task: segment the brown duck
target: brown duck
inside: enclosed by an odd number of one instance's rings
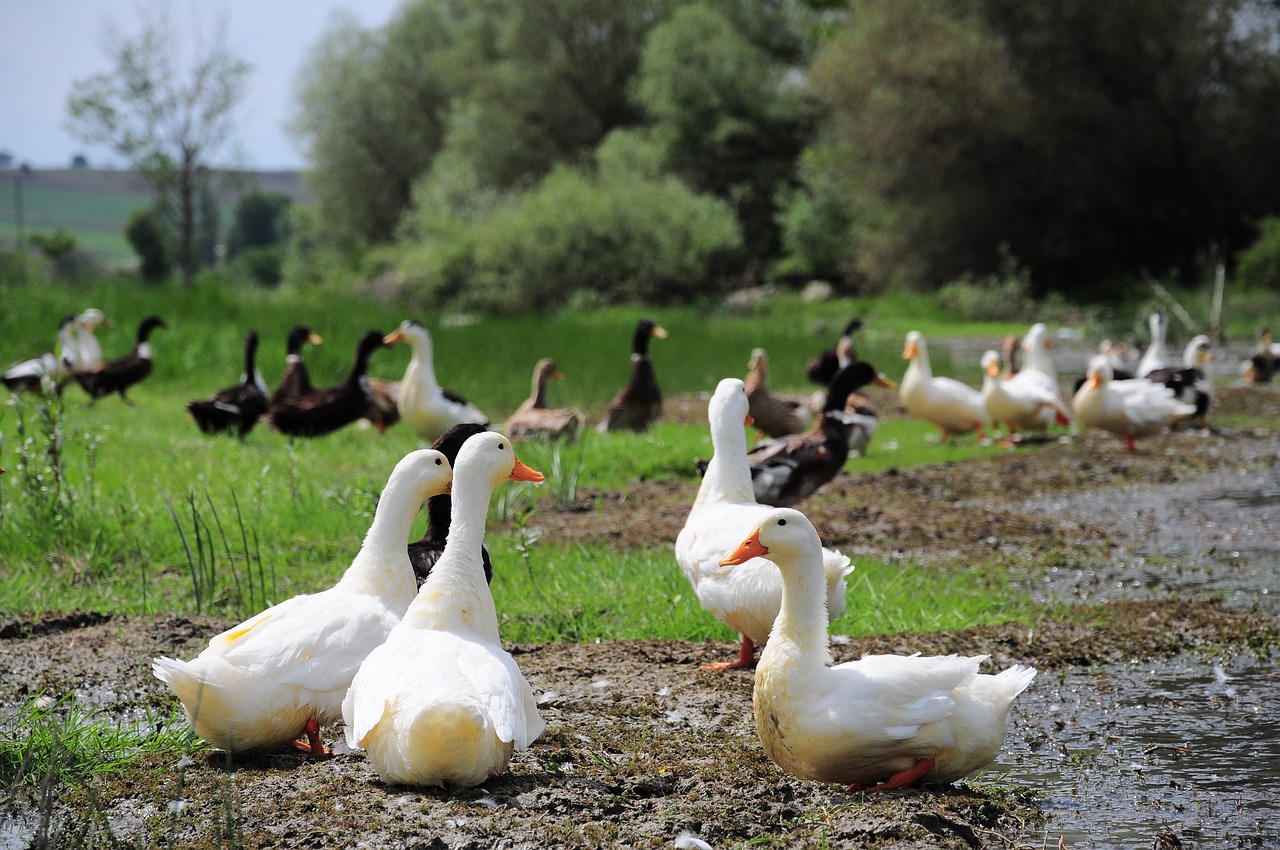
[[[447,542],[452,513],[452,498],[449,492],[428,498],[427,503],[428,526],[424,535],[420,540],[408,543],[408,553],[419,588],[425,582],[436,562],[443,552]],[[451,427],[433,443],[432,448],[442,453],[452,465],[456,462],[457,455],[463,444],[470,437],[488,430],[483,424],[463,423]],[[492,579],[492,564],[488,549],[481,543],[481,559],[487,583]]]
[[[117,392],[124,401],[131,403],[126,394],[129,388],[146,378],[152,371],[152,349],[148,339],[155,328],[167,328],[167,324],[159,316],[151,315],[141,321],[137,332],[135,344],[128,355],[105,363],[93,369],[71,371],[68,376],[74,380],[95,400]]]
[[[633,339],[630,382],[610,401],[605,419],[599,426],[599,431],[614,431],[627,430],[639,432],[647,430],[660,415],[662,407],[662,395],[648,353],[649,340],[653,337],[661,339],[667,337],[667,332],[651,318],[643,318],[637,324]]]
[[[251,329],[246,332],[244,340],[244,362],[239,384],[218,391],[207,399],[189,401],[187,407],[202,432],[211,434],[235,429],[241,440],[251,431],[261,416],[267,412],[269,406],[265,381],[256,366],[256,354],[259,343],[258,333]]]
[[[265,418],[279,431],[290,436],[314,437],[331,433],[361,418],[373,403],[367,375],[369,358],[374,351],[384,346],[382,333],[372,330],[365,333],[359,341],[351,371],[344,382],[333,387],[320,390],[273,405]]]
[[[311,394],[315,389],[310,379],[308,370],[302,358],[302,348],[304,344],[320,345],[324,340],[305,325],[296,325],[289,332],[286,343],[286,359],[285,368],[280,380],[269,401],[271,405],[277,405],[289,399]]]
[[[547,385],[550,380],[565,380],[551,358],[542,358],[535,366],[532,379],[532,394],[505,422],[502,430],[512,439],[539,437],[574,439],[584,420],[582,412],[568,408],[549,408],[547,404]]]
[[[806,431],[814,422],[814,412],[801,400],[773,394],[767,386],[768,374],[768,359],[764,348],[755,348],[752,353],[747,374],[744,380],[744,387],[748,398],[750,415],[756,428],[770,437],[775,438]]]

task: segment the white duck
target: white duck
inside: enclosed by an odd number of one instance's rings
[[[721,566],[719,561],[771,507],[756,502],[747,456],[745,428],[749,403],[741,379],[722,379],[710,401],[708,410],[714,454],[708,465],[693,506],[675,544],[676,560],[693,586],[700,603],[709,613],[742,635],[739,654],[736,660],[706,665],[704,669],[734,669],[754,666],[754,646],[766,642],[781,605],[782,580],[777,568],[766,559],[756,559],[732,571]],[[845,609],[846,577],[853,569],[849,558],[837,551],[822,549],[827,609],[833,619]]]
[[[981,364],[984,374],[982,394],[991,423],[1003,425],[1012,440],[1020,428],[1044,430],[1055,421],[1065,425],[1070,423],[1070,417],[1058,394],[1056,377],[1050,379],[1043,371],[1028,365],[1011,378],[1003,379],[999,354],[992,349],[982,355]]]
[[[1148,323],[1152,342],[1144,352],[1138,364],[1135,377],[1144,378],[1149,373],[1155,370],[1164,368],[1169,365],[1169,356],[1166,341],[1167,322],[1164,311],[1155,311],[1149,316]]]
[[[88,308],[76,317],[75,327],[74,348],[71,369],[94,369],[103,364],[103,350],[95,335],[96,327],[109,323],[102,311],[96,308]]]
[[[852,784],[851,790],[873,791],[906,786],[917,782],[950,783],[994,761],[1001,747],[1011,703],[1030,684],[1037,671],[1017,664],[996,675],[980,674],[977,667],[987,656],[872,655],[831,667],[822,572],[822,550],[817,532],[804,514],[782,507],[769,512],[721,563],[727,566],[755,562],[766,555],[782,573],[782,607],[755,674],[753,705],[758,735],[768,756],[786,772],[805,779]]]
[[[523,750],[545,730],[532,690],[509,653],[502,648],[493,600],[486,583],[480,555],[488,504],[496,486],[505,479],[542,481],[542,475],[519,462],[507,437],[490,431],[467,439],[458,454],[452,495],[453,507],[447,546],[401,621],[363,663],[342,704],[348,745],[364,748],[373,767],[387,783],[472,787],[504,772],[514,749]]]
[[[69,314],[60,322],[56,337],[57,341],[55,350],[42,353],[15,363],[6,369],[0,379],[5,387],[15,391],[24,390],[39,390],[42,386],[42,379],[46,377],[55,383],[73,367],[75,346],[74,334],[76,317]]]
[[[924,337],[917,330],[907,333],[903,358],[911,360],[899,388],[899,398],[909,414],[932,423],[942,431],[943,438],[947,439],[952,435],[977,430],[981,434],[989,419],[982,392],[951,378],[933,376]]]
[[[153,660],[153,673],[176,692],[197,735],[219,748],[236,752],[276,748],[306,734],[312,755],[325,754],[318,727],[338,719],[344,695],[366,655],[384,641],[414,598],[417,587],[406,546],[416,512],[426,498],[445,492],[453,473],[442,453],[430,449],[411,452],[396,465],[378,502],[375,516],[357,556],[336,585],[322,592],[291,598],[214,637],[207,648],[191,662],[162,657]]]
[[[439,386],[434,369],[432,339],[428,330],[416,321],[404,320],[398,329],[385,337],[384,342],[389,345],[401,341],[407,341],[412,350],[412,356],[399,386],[397,402],[401,417],[421,439],[429,441],[435,440],[453,425],[468,423],[489,425],[489,418],[466,399]]]
[[[1125,438],[1127,451],[1134,452],[1136,438],[1159,432],[1178,420],[1195,415],[1196,407],[1175,399],[1174,391],[1163,385],[1143,378],[1113,381],[1111,367],[1105,356],[1097,355],[1090,361],[1086,381],[1073,397],[1073,407],[1077,420],[1086,426],[1109,431]]]

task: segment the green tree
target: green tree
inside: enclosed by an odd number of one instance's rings
[[[1275,47],[1280,30],[1280,8],[1257,0],[1066,0],[1050,3],[991,0],[964,4],[912,0],[854,0],[849,25],[826,45],[813,70],[814,88],[831,110],[814,161],[848,201],[852,214],[858,271],[880,281],[895,277],[931,287],[967,271],[994,271],[1002,244],[1034,270],[1037,287],[1073,288],[1141,270],[1191,269],[1205,256],[1244,242],[1251,220],[1280,207],[1280,123],[1273,105],[1280,100],[1280,68]]]
[[[757,264],[776,255],[780,247],[777,219],[782,193],[795,184],[797,157],[811,139],[817,114],[797,63],[803,60],[803,25],[808,19],[792,4],[697,3],[680,8],[651,33],[634,88],[653,123],[653,136],[664,149],[667,166],[697,190],[714,194],[732,205],[741,223],[746,247]]]
[[[234,129],[233,112],[250,67],[232,54],[227,44],[225,18],[205,28],[199,38],[183,39],[172,24],[165,4],[147,8],[141,31],[133,37],[115,37],[110,49],[113,69],[74,83],[67,101],[68,129],[82,141],[107,144],[127,158],[171,208],[177,210],[178,260],[184,281],[191,282],[197,263],[196,228],[198,191],[208,172],[204,169],[228,141]],[[183,47],[194,43],[194,53],[183,62]]]
[[[139,272],[146,282],[157,282],[169,277],[174,265],[174,232],[167,213],[158,205],[136,209],[130,216],[125,228],[125,236],[139,258]]]
[[[287,239],[287,225],[291,200],[288,196],[281,193],[256,191],[245,193],[237,202],[227,236],[227,257],[233,258],[246,249],[282,245]]]

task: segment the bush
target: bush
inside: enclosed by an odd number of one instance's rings
[[[662,304],[689,297],[690,289],[706,295],[718,290],[717,269],[742,246],[734,214],[713,197],[697,195],[674,178],[655,178],[606,157],[597,177],[564,167],[556,169],[534,189],[468,221],[436,215],[430,229],[406,253],[400,269],[414,289],[438,303],[453,300],[463,308],[497,311],[552,310],[585,293],[602,303],[639,302]]]
[[[250,249],[277,246],[287,241],[290,198],[284,194],[253,191],[242,196],[237,203],[227,237],[227,257],[234,258]],[[278,276],[273,283],[280,282]]]
[[[1259,225],[1260,234],[1250,247],[1241,252],[1238,258],[1237,277],[1242,285],[1255,289],[1280,289],[1280,218],[1271,217],[1262,220]]]
[[[1029,320],[1035,315],[1036,304],[1031,295],[1030,271],[1006,250],[1002,249],[999,270],[989,275],[978,277],[970,273],[946,284],[938,290],[937,299],[940,306],[968,320],[1017,321]]]
[[[134,210],[125,226],[125,235],[139,258],[139,270],[144,281],[153,282],[163,280],[171,274],[176,258],[176,235],[168,219],[161,210],[153,206]]]
[[[234,261],[237,269],[260,285],[268,287],[278,286],[283,278],[283,250],[278,246],[262,246],[241,251]]]

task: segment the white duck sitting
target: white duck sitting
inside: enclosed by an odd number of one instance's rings
[[[736,660],[706,665],[704,669],[726,669],[747,668],[755,665],[754,646],[765,644],[781,605],[782,580],[777,568],[766,559],[756,559],[732,571],[719,565],[720,559],[771,508],[756,502],[747,456],[744,424],[747,420],[748,403],[742,381],[730,378],[720,381],[708,407],[714,455],[708,465],[693,506],[675,544],[675,557],[703,607],[719,620],[742,634],[739,654]],[[833,619],[845,609],[846,577],[853,569],[849,558],[837,551],[822,549],[826,607]]]
[[[1149,372],[1146,376],[1147,380],[1162,384],[1174,392],[1176,399],[1196,407],[1195,417],[1203,426],[1213,400],[1214,393],[1211,364],[1213,359],[1211,339],[1206,335],[1201,334],[1192,338],[1184,349],[1183,368],[1171,366]]]
[[[721,563],[727,566],[756,562],[767,556],[782,573],[782,607],[755,674],[753,703],[757,732],[768,756],[787,773],[806,779],[851,784],[851,790],[875,791],[922,783],[948,784],[994,761],[1001,747],[1011,703],[1030,684],[1037,671],[1017,664],[994,676],[977,672],[985,656],[872,655],[831,667],[823,584],[822,549],[817,532],[804,514],[783,507],[769,512]]]
[[[510,654],[502,648],[493,600],[486,583],[480,556],[488,504],[496,486],[505,479],[541,481],[542,475],[519,462],[507,437],[490,431],[468,438],[458,453],[453,490],[453,510],[446,547],[400,623],[361,666],[342,705],[348,745],[364,748],[374,769],[388,783],[472,787],[504,772],[514,749],[525,749],[545,729],[532,690]]]
[[[454,425],[468,423],[488,425],[490,420],[485,414],[461,396],[444,389],[438,384],[434,368],[432,339],[428,330],[416,321],[404,320],[398,329],[385,337],[384,342],[389,345],[401,341],[407,342],[412,350],[412,357],[400,382],[397,403],[401,419],[423,440],[433,441]]]
[[[933,377],[925,338],[917,330],[907,333],[903,358],[911,360],[899,388],[899,398],[909,414],[932,423],[941,430],[944,441],[954,434],[961,434],[976,430],[981,434],[989,419],[985,403],[981,392],[961,382],[948,377]]]
[[[1127,451],[1135,452],[1135,438],[1156,433],[1163,430],[1174,422],[1196,414],[1196,406],[1176,400],[1172,390],[1162,384],[1139,378],[1118,381],[1112,379],[1112,369],[1105,356],[1095,355],[1089,364],[1086,381],[1073,397],[1073,407],[1077,420],[1086,426],[1109,431],[1125,438]]]
[[[214,637],[194,661],[154,658],[153,675],[167,683],[179,698],[195,733],[215,746],[233,752],[273,749],[306,735],[310,754],[325,754],[318,728],[338,719],[344,695],[366,655],[385,640],[413,600],[417,586],[406,548],[416,511],[428,497],[445,492],[452,474],[446,457],[434,450],[419,450],[406,455],[391,473],[360,551],[339,582],[325,591],[291,598]]]

